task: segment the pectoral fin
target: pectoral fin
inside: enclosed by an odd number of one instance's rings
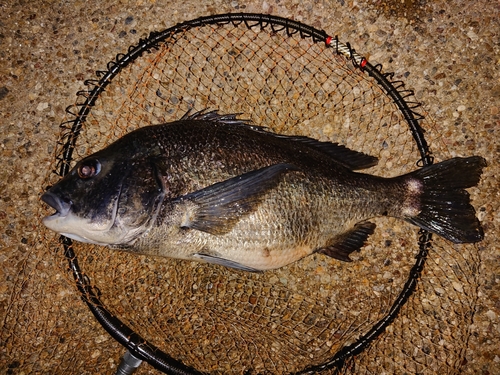
[[[366,241],[369,236],[373,233],[376,226],[374,223],[368,222],[362,222],[355,225],[353,229],[347,232],[339,238],[337,239],[335,243],[327,247],[319,249],[315,252],[321,253],[339,260],[349,262],[353,261],[348,256],[354,251],[359,251]]]
[[[219,265],[244,271],[253,272],[261,272],[260,270],[250,267],[244,265],[230,260],[215,256],[207,254],[198,253],[193,255],[194,258],[200,260],[210,263]]]
[[[254,210],[262,200],[266,192],[278,183],[282,174],[295,168],[292,164],[277,164],[247,173],[210,186],[201,190],[189,194],[179,199],[192,203],[189,208],[181,225],[184,228],[195,229],[217,235],[228,233],[240,219]]]

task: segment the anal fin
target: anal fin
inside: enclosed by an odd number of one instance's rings
[[[321,253],[330,257],[347,262],[353,261],[348,257],[352,252],[357,251],[364,245],[367,239],[374,231],[376,224],[367,221],[365,222],[357,223],[352,229],[339,237],[334,243],[327,247],[316,250],[317,253]]]

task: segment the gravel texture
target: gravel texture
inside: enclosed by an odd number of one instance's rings
[[[341,41],[347,41],[373,64],[378,63],[413,90],[426,118],[431,146],[437,159],[455,156],[482,155],[489,161],[480,186],[470,191],[485,231],[485,241],[464,251],[463,263],[468,265],[470,278],[454,279],[428,290],[426,284],[422,287],[420,305],[413,301],[414,309],[423,308],[426,312],[465,296],[469,307],[456,314],[461,325],[454,327],[453,316],[444,328],[438,324],[429,332],[416,331],[405,340],[433,340],[441,335],[458,339],[467,338],[460,374],[500,374],[500,251],[496,240],[500,232],[500,197],[498,181],[500,150],[500,8],[498,1],[361,1],[339,0],[304,2],[293,0],[245,1],[161,1],[147,0],[102,2],[91,1],[6,1],[0,5],[0,153],[3,166],[0,171],[0,362],[0,372],[11,374],[83,374],[114,373],[124,349],[112,339],[96,321],[74,288],[66,264],[53,239],[41,227],[40,219],[45,212],[39,198],[48,182],[55,182],[51,172],[60,132],[59,124],[69,118],[64,109],[75,102],[77,92],[85,88],[84,81],[95,76],[96,70],[105,68],[106,63],[148,34],[200,16],[229,12],[262,12],[295,19],[338,36]],[[257,303],[252,293],[271,281],[292,289],[284,274],[277,273],[276,280],[252,277],[243,295],[251,305]],[[314,271],[315,278],[324,283],[330,283],[333,277],[312,260],[303,266]],[[193,300],[199,295],[200,283],[213,284],[219,275],[207,280],[200,276],[195,289],[185,293]],[[192,336],[199,317],[184,311],[192,319],[182,332]],[[140,272],[161,270],[163,266],[142,261]],[[125,280],[133,270],[114,268],[114,278]],[[401,274],[392,269],[381,274],[381,279],[398,279]],[[386,343],[384,337],[371,353],[391,353],[378,348]],[[156,373],[150,366],[142,365],[139,373]],[[391,366],[386,372],[402,373],[409,370]],[[371,361],[366,372],[383,373],[372,368],[377,361]],[[435,249],[446,251],[448,245],[437,242]],[[432,373],[434,363],[428,359],[426,373]],[[172,285],[176,285],[183,275],[173,274]],[[395,225],[387,235],[406,230]],[[206,355],[202,348],[196,348],[193,355]],[[453,340],[448,340],[449,351],[454,353]],[[417,323],[401,321],[407,329]],[[239,289],[238,283],[227,285],[228,289]],[[301,305],[291,297],[289,304]],[[404,263],[404,257],[391,260]],[[88,264],[96,259],[87,257]],[[297,290],[308,286],[296,285]]]

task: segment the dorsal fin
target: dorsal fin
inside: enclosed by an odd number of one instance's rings
[[[183,121],[189,120],[198,121],[209,121],[249,127],[251,129],[258,132],[267,133],[276,137],[288,140],[294,142],[298,142],[322,152],[328,155],[339,163],[352,170],[359,170],[368,168],[374,166],[378,163],[378,158],[361,152],[355,151],[337,143],[319,141],[315,139],[304,136],[291,136],[278,134],[268,131],[266,127],[258,126],[252,124],[251,120],[243,119],[237,119],[238,113],[221,115],[215,110],[209,111],[203,110],[190,114],[191,110],[188,110],[180,120]]]
[[[251,121],[243,119],[236,119],[241,113],[229,114],[225,114],[223,115],[219,114],[217,110],[208,111],[204,109],[191,114],[191,108],[181,117],[180,121],[192,120],[193,121],[208,121],[224,123],[228,124],[245,125],[251,125]]]
[[[365,169],[377,165],[378,161],[378,158],[361,152],[355,151],[337,143],[319,141],[315,139],[303,136],[289,136],[277,135],[280,137],[286,138],[292,141],[303,143],[322,152],[327,154],[338,162],[352,170],[356,170]]]

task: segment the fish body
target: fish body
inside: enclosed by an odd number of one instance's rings
[[[438,234],[456,243],[480,241],[484,236],[465,188],[478,184],[485,161],[482,157],[455,158],[394,178],[384,178],[356,171],[376,165],[378,159],[336,144],[318,141],[307,137],[278,135],[229,115],[220,115],[215,112],[199,112],[171,123],[144,127],[127,134],[104,149],[79,161],[69,174],[45,193],[41,198],[58,212],[42,220],[46,227],[73,239],[145,254],[209,262],[251,271],[279,268],[316,252],[347,261],[351,252],[360,249],[375,227],[370,218],[381,216],[397,217]]]

